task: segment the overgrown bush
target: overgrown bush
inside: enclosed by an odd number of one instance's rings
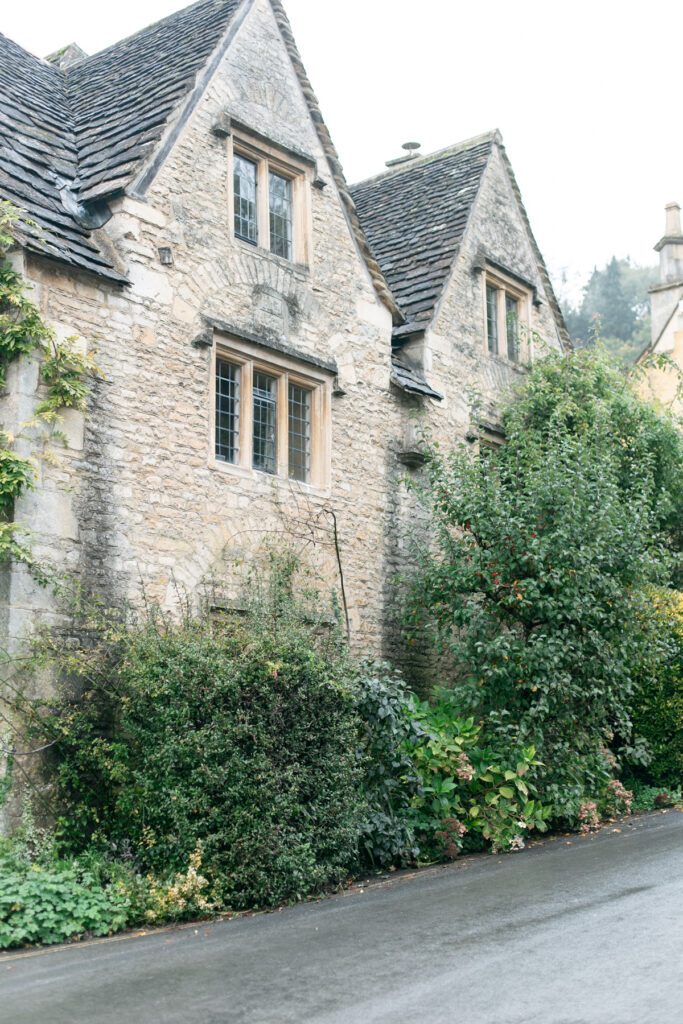
[[[416,860],[420,852],[415,833],[417,822],[413,809],[413,800],[421,791],[421,777],[411,754],[427,737],[415,713],[415,703],[400,675],[386,662],[364,659],[358,663],[356,685],[356,707],[359,717],[359,754],[363,768],[363,790],[366,806],[365,815],[361,830],[361,849],[371,865],[378,867],[405,864]]]
[[[263,906],[301,897],[341,881],[358,859],[358,838],[362,812],[354,694],[346,654],[334,631],[316,630],[283,590],[275,601],[253,608],[246,616],[213,621],[208,615],[189,616],[179,625],[154,614],[138,622],[99,621],[94,648],[91,640],[75,653],[69,644],[52,646],[73,687],[74,672],[81,676],[82,693],[42,709],[41,731],[60,737],[49,770],[62,801],[59,823],[62,844],[73,853],[92,843],[119,857],[130,856],[141,872],[184,871],[201,841],[205,872],[223,903],[236,907]]]
[[[486,740],[505,753],[534,746],[539,762],[532,771],[543,805],[552,805],[554,818],[575,824],[583,802],[604,797],[614,769],[605,746],[614,733],[629,735],[635,684],[652,644],[653,628],[646,611],[646,587],[667,577],[676,532],[673,511],[680,497],[681,443],[671,423],[659,420],[603,362],[600,353],[542,359],[530,372],[506,415],[506,442],[499,450],[477,452],[466,444],[445,452],[435,443],[428,446],[426,498],[433,512],[435,547],[423,560],[413,590],[411,611],[415,630],[430,629],[436,644],[449,654],[460,709],[484,725]]]
[[[683,596],[680,592],[658,588],[651,593],[651,601],[656,627],[655,646],[643,665],[634,702],[633,723],[634,733],[645,738],[653,754],[646,773],[651,782],[658,786],[680,788],[683,784]]]

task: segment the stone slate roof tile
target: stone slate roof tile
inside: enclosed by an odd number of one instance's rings
[[[144,164],[178,116],[179,108],[221,55],[220,45],[245,10],[243,0],[203,0],[88,58],[74,43],[42,61],[0,35],[0,195],[27,211],[40,232],[23,231],[21,241],[30,248],[117,281],[126,281],[90,238],[94,214],[106,217],[105,201],[143,180],[142,193],[155,171]],[[300,57],[281,0],[270,0],[277,24],[307,104],[352,232],[379,298],[390,311],[395,324],[404,318],[368,245],[334,147]]]
[[[378,176],[350,187],[361,223],[374,255],[406,319],[406,323],[394,333],[404,334],[427,328],[448,277],[468,220],[497,133],[493,132],[428,156],[407,161]]]
[[[202,0],[97,54],[68,64],[65,68],[33,56],[0,34],[0,196],[22,209],[36,226],[20,230],[22,242],[31,249],[122,283],[125,279],[91,240],[88,205],[121,193],[130,183],[164,131],[172,113],[194,85],[198,71],[204,67],[238,7],[240,0]]]
[[[238,0],[201,0],[191,6],[166,18],[98,53],[68,67],[65,72],[66,92],[74,120],[74,136],[79,155],[78,198],[84,202],[120,191],[163,132],[171,114],[195,83],[195,78],[217,45],[239,4]]]
[[[391,380],[396,386],[409,393],[440,400],[444,398],[430,386],[422,374],[414,367],[394,355],[392,357]]]

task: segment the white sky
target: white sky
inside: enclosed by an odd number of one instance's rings
[[[383,170],[384,160],[400,155],[402,142],[416,139],[426,153],[497,127],[502,131],[538,243],[556,280],[565,267],[574,286],[614,254],[642,264],[657,262],[652,247],[664,231],[664,203],[683,200],[683,124],[682,119],[683,5],[680,1],[578,0],[562,4],[548,0],[474,0],[326,0],[284,0],[301,53],[350,183]],[[90,54],[186,5],[182,0],[118,0],[114,4],[87,0],[32,0],[10,4],[0,4],[0,31],[41,57],[73,40]]]

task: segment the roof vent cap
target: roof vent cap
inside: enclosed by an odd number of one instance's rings
[[[409,141],[402,144],[402,149],[406,151],[404,155],[386,162],[384,166],[391,167],[399,165],[414,159],[420,155],[418,152],[422,144],[415,142]]]

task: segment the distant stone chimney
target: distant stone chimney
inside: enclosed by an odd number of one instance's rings
[[[659,254],[660,261],[659,282],[650,289],[652,333],[652,340],[655,344],[671,315],[683,295],[683,232],[681,226],[681,209],[678,203],[673,202],[666,204],[665,234],[654,247]]]
[[[88,56],[77,44],[71,43],[52,54],[47,57],[46,60],[56,65],[63,70],[72,65],[80,61]]]
[[[681,209],[678,203],[672,202],[666,205],[665,234],[655,246],[655,250],[659,252],[660,258],[660,283],[679,281],[683,280],[683,233],[681,229]]]
[[[421,144],[416,142],[407,142],[402,145],[402,147],[406,152],[402,156],[385,162],[385,166],[392,167],[402,164],[414,159],[420,155],[418,151],[419,151]]]

